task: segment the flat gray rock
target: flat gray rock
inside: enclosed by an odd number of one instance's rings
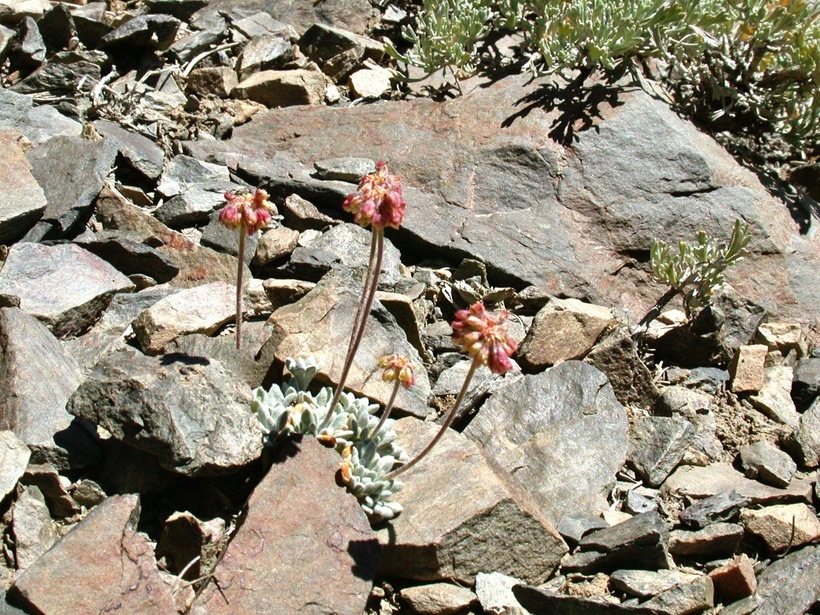
[[[278,452],[274,463],[248,500],[247,513],[213,574],[191,608],[192,615],[212,615],[242,613],[288,614],[293,613],[335,613],[339,615],[360,615],[364,610],[372,587],[379,555],[379,543],[356,499],[336,484],[335,478],[341,459],[335,451],[324,447],[311,437],[304,437],[299,441],[287,440]]]
[[[68,411],[103,427],[116,438],[131,446],[155,455],[166,469],[190,476],[209,476],[233,473],[258,457],[261,452],[262,442],[256,420],[248,409],[251,398],[251,390],[216,361],[179,354],[162,357],[148,357],[130,349],[107,356],[98,364],[72,397],[68,405]]]
[[[694,436],[694,428],[686,419],[678,417],[644,416],[634,418],[630,426],[630,448],[626,458],[650,487],[658,487],[681,461]]]
[[[14,544],[15,566],[17,570],[23,571],[32,564],[57,541],[58,535],[52,520],[42,492],[35,486],[29,486],[24,488],[14,505],[11,530],[14,538]]]
[[[4,88],[0,90],[0,126],[11,128],[18,131],[35,144],[41,144],[56,136],[79,136],[83,130],[81,124],[62,115],[53,106],[47,105],[34,106],[32,98]]]
[[[33,149],[27,156],[32,168],[32,173],[44,191],[48,204],[41,221],[52,226],[51,233],[59,238],[78,231],[90,214],[90,209],[103,186],[106,177],[113,167],[117,153],[117,144],[106,140],[92,141],[79,137],[57,136]]]
[[[403,506],[404,512],[378,533],[383,550],[379,565],[380,574],[390,577],[399,577],[433,581],[449,579],[471,584],[479,572],[485,572],[490,561],[495,571],[534,583],[544,582],[558,567],[567,547],[550,522],[540,513],[532,500],[518,485],[486,459],[479,446],[452,430],[448,430],[431,453],[399,478],[405,487],[392,497]],[[395,423],[399,443],[411,458],[429,442],[438,430],[438,426],[408,417]]]
[[[96,322],[115,294],[133,291],[134,285],[128,278],[102,259],[76,245],[68,244],[49,246],[34,243],[20,242],[11,247],[0,275],[0,293],[19,297],[21,309],[38,318],[58,337],[73,336],[83,333]]]
[[[764,439],[742,447],[739,452],[742,467],[747,477],[754,478],[766,484],[776,487],[787,487],[791,481],[796,471],[796,465],[789,455]]]
[[[191,184],[213,181],[222,181],[226,182],[230,180],[228,168],[222,165],[217,165],[200,161],[192,157],[180,154],[172,158],[164,170],[160,178],[157,190],[163,197],[170,198],[185,191]]]
[[[510,472],[533,497],[546,517],[556,522],[565,514],[595,514],[607,508],[606,496],[626,458],[627,444],[627,412],[616,399],[605,375],[592,366],[576,361],[569,361],[536,375],[528,375],[500,389],[490,397],[464,432],[471,439],[481,444],[488,456]]]
[[[99,48],[107,51],[118,52],[130,49],[162,50],[168,47],[173,41],[181,22],[177,19],[169,15],[140,15],[129,20],[102,37],[99,43]]]
[[[133,275],[138,274],[147,275],[160,284],[171,281],[179,272],[179,267],[172,262],[168,257],[150,246],[135,240],[137,237],[129,237],[127,233],[120,233],[108,231],[103,231],[77,240],[75,243],[110,263],[125,275]]]
[[[0,390],[4,391],[0,399],[0,425],[13,432],[30,449],[32,463],[50,462],[60,469],[85,466],[98,460],[99,450],[94,438],[66,410],[66,402],[82,381],[78,364],[63,351],[58,340],[36,319],[18,308],[0,308]],[[11,457],[9,468],[12,472],[15,465]]]
[[[595,562],[594,570],[614,570],[625,567],[644,567],[651,570],[662,568],[670,568],[671,560],[668,554],[667,546],[669,535],[668,530],[663,520],[656,511],[640,514],[618,524],[587,534],[579,543],[580,552],[596,552],[605,555]]]
[[[614,588],[636,597],[643,598],[651,597],[678,585],[694,580],[697,575],[689,574],[675,570],[668,570],[664,569],[655,571],[635,569],[623,569],[613,572],[610,576],[610,580]]]
[[[206,181],[189,185],[188,188],[164,203],[154,211],[154,216],[161,222],[169,227],[178,228],[208,223],[211,214],[225,205],[225,192],[239,190],[241,186],[229,181]]]
[[[159,177],[163,170],[164,164],[164,152],[156,143],[139,133],[128,131],[118,124],[107,120],[97,120],[92,126],[105,138],[113,140],[117,145],[120,154],[130,167],[138,172],[144,179],[155,180]]]
[[[796,457],[804,467],[813,468],[820,466],[820,397],[801,416],[797,428],[791,438],[789,444],[796,453]]]
[[[10,244],[22,237],[41,216],[47,205],[46,196],[31,172],[31,167],[18,143],[19,132],[7,129],[0,129],[0,147],[2,147],[2,166],[0,166],[0,244]],[[0,112],[2,109],[2,99],[0,99]]]
[[[671,553],[675,555],[708,557],[715,559],[722,557],[730,557],[734,554],[744,536],[744,531],[741,525],[729,523],[713,523],[700,530],[690,531],[677,529],[670,532],[669,549]]]
[[[30,458],[31,452],[25,444],[12,431],[4,430],[0,432],[0,502],[14,489],[18,481],[23,474]]]

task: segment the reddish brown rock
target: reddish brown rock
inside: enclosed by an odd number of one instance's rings
[[[335,477],[341,459],[336,452],[323,447],[312,437],[284,443],[270,471],[249,498],[247,515],[215,570],[213,577],[192,607],[191,615],[248,614],[289,615],[300,612],[361,615],[371,590],[379,549],[375,535],[357,501],[336,484]]]
[[[730,365],[731,387],[733,391],[739,393],[759,391],[764,385],[764,369],[766,356],[768,352],[767,346],[762,344],[740,346]]]
[[[167,587],[160,579],[151,543],[135,530],[139,514],[139,498],[135,494],[109,497],[16,579],[10,593],[32,611],[49,614],[118,612],[125,613],[156,613],[171,614],[177,611],[175,602]]]
[[[723,602],[728,604],[751,595],[756,591],[757,583],[752,562],[746,554],[741,554],[729,563],[714,570],[709,575],[713,582],[717,597]]]

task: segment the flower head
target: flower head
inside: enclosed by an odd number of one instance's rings
[[[342,205],[344,210],[354,214],[354,221],[362,227],[370,225],[377,228],[383,228],[387,226],[398,229],[402,222],[406,211],[406,203],[402,195],[402,188],[398,176],[390,175],[385,161],[379,161],[376,165],[376,171],[367,175],[362,178],[356,191],[347,196]]]
[[[253,235],[256,231],[269,225],[271,221],[271,210],[273,206],[268,199],[269,195],[265,190],[257,189],[255,193],[235,194],[231,192],[225,192],[226,206],[219,212],[219,221],[228,228],[236,230],[241,228],[243,224],[248,235]]]
[[[507,333],[507,321],[509,314],[505,311],[500,311],[496,314],[487,311],[483,303],[479,301],[465,310],[458,311],[452,324],[453,332],[452,339],[461,349],[488,367],[494,373],[503,374],[513,368],[509,357],[517,351],[517,344]]]
[[[379,359],[379,365],[384,371],[382,375],[382,379],[387,382],[397,381],[407,389],[415,383],[414,371],[416,366],[405,356],[394,354],[393,355],[385,356]]]

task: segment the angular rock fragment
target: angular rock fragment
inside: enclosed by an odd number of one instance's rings
[[[238,78],[236,73],[232,68],[220,66],[218,67],[204,67],[193,70],[189,76],[186,87],[187,91],[192,92],[200,96],[206,96],[210,95],[222,98],[228,98],[236,85],[238,84]]]
[[[476,575],[475,592],[482,609],[487,613],[495,615],[502,614],[516,615],[517,609],[523,609],[516,599],[512,591],[512,586],[523,583],[519,579],[498,573],[480,573]]]
[[[669,538],[669,550],[673,555],[694,556],[707,556],[711,558],[716,558],[730,556],[734,554],[744,536],[744,531],[741,525],[726,523],[713,523],[700,530],[695,531],[679,530],[671,530]]]
[[[739,347],[729,366],[732,390],[738,393],[758,392],[763,387],[764,379],[765,360],[769,350],[765,345],[755,344],[753,345],[744,345]]]
[[[58,337],[77,335],[88,329],[100,316],[115,294],[121,292],[130,292],[134,287],[130,280],[106,262],[76,245],[68,244],[50,246],[24,242],[19,242],[10,249],[3,268],[0,272],[0,293],[19,296],[21,309],[42,321]]]
[[[181,335],[192,333],[203,333],[209,336],[235,316],[235,289],[223,282],[212,283],[183,290],[158,301],[139,315],[132,324],[134,332],[144,353],[153,355],[160,353],[166,345]]]
[[[1,129],[0,134],[0,146],[3,152],[3,164],[0,168],[0,244],[10,244],[21,238],[40,217],[48,204],[45,195],[31,172],[31,167],[18,143],[20,135],[15,130]],[[3,103],[0,99],[0,111]]]
[[[598,571],[640,566],[652,570],[671,567],[667,546],[669,535],[667,527],[657,512],[651,512],[637,515],[628,520],[613,526],[592,532],[580,540],[579,547],[582,552],[595,552],[603,555],[594,561],[593,570]]]
[[[281,68],[294,57],[294,51],[289,36],[288,27],[283,24],[278,31],[270,32],[252,38],[246,43],[237,59],[236,67],[240,79],[245,79],[260,71],[265,70]]]
[[[794,375],[792,386],[791,394],[797,409],[800,412],[807,410],[814,400],[820,397],[820,357],[805,357],[798,362],[794,369]]]
[[[730,603],[752,595],[758,586],[752,562],[746,554],[742,554],[732,559],[729,563],[716,569],[709,573],[714,585],[716,597],[724,603]]]
[[[800,417],[797,428],[790,438],[788,445],[803,467],[812,469],[820,466],[820,397]]]
[[[0,428],[12,431],[27,445],[34,463],[53,462],[58,468],[81,467],[97,460],[99,452],[94,437],[66,412],[66,403],[82,380],[78,364],[64,352],[56,338],[38,321],[18,308],[0,308],[0,392]]]
[[[516,585],[512,589],[514,595],[517,600],[524,608],[526,613],[534,615],[550,615],[559,613],[563,615],[669,615],[665,611],[648,607],[616,604],[598,599],[567,595],[544,589],[527,585]]]
[[[791,391],[793,376],[793,368],[783,365],[766,367],[763,386],[756,394],[750,396],[749,400],[755,408],[776,422],[796,429],[800,416],[791,397]]]
[[[771,552],[778,553],[820,540],[820,521],[817,516],[805,503],[768,506],[763,508],[751,510],[744,510],[741,515],[741,521],[746,530],[760,537]]]
[[[742,447],[739,451],[741,466],[747,477],[756,479],[771,486],[784,488],[789,485],[796,470],[796,464],[788,455],[767,441],[763,440]]]
[[[275,360],[281,363],[287,358],[313,356],[321,367],[320,373],[334,382],[338,382],[361,289],[359,283],[347,269],[338,268],[326,275],[319,284],[299,301],[282,307],[273,313],[267,323],[274,328],[271,337],[260,352],[259,361],[270,366]],[[422,363],[416,351],[406,340],[405,334],[388,312],[377,303],[368,320],[362,345],[354,359],[346,388],[356,394],[364,395],[384,405],[392,393],[392,385],[383,381],[377,359],[382,356],[397,353],[407,355],[417,366]],[[407,389],[401,388],[395,400],[396,411],[423,417],[427,415],[427,398],[431,392],[426,370],[415,371],[415,385]]]
[[[164,50],[173,42],[181,21],[169,15],[140,15],[127,21],[101,38],[99,42],[99,49],[123,54],[127,50]]]
[[[160,284],[170,281],[178,274],[179,268],[165,255],[159,252],[155,248],[129,238],[127,233],[119,233],[103,231],[75,241],[85,249],[110,263],[125,275],[143,274],[149,276]]]
[[[166,469],[190,476],[211,476],[232,473],[256,459],[260,453],[262,442],[256,420],[248,409],[251,398],[250,390],[216,361],[179,354],[162,357],[147,357],[130,349],[108,355],[98,364],[69,401],[68,411],[104,428],[116,438],[131,446],[155,455]]]
[[[707,576],[702,576],[697,579],[688,583],[676,586],[667,590],[647,601],[643,606],[647,608],[656,609],[668,615],[687,615],[702,612],[714,606],[714,587],[711,578]]]
[[[331,226],[340,224],[340,221],[330,217],[320,212],[314,204],[296,194],[291,194],[285,199],[282,212],[286,226],[293,229],[301,232],[307,230],[323,230]]]
[[[269,613],[332,612],[341,615],[360,615],[364,610],[372,585],[379,553],[379,543],[357,501],[336,484],[335,477],[341,459],[337,453],[322,446],[312,437],[286,441],[277,455],[276,461],[251,496],[247,505],[248,512],[209,581],[191,609],[192,615],[215,615],[233,613]]]
[[[31,455],[31,451],[16,435],[13,431],[2,430],[0,434],[0,502],[12,491],[25,470]]]
[[[272,263],[277,260],[290,255],[296,249],[299,236],[299,232],[283,226],[280,226],[269,229],[261,235],[253,260],[253,264],[261,267]]]
[[[44,62],[47,50],[45,43],[34,19],[28,16],[23,18],[17,26],[15,38],[11,42],[8,49],[8,53],[11,69],[26,74],[34,70]]]
[[[533,502],[510,478],[498,473],[486,459],[477,445],[450,429],[428,456],[401,477],[404,487],[393,498],[404,506],[404,513],[392,521],[390,527],[378,531],[383,550],[379,565],[380,574],[431,581],[448,579],[471,583],[477,574],[486,570],[486,563],[492,560],[495,571],[535,583],[545,581],[558,566],[568,548],[546,518],[538,512]],[[399,442],[410,456],[421,450],[433,436],[438,427],[412,418],[404,418],[395,423]]]
[[[226,191],[237,191],[241,186],[229,181],[208,181],[190,184],[186,190],[168,200],[155,210],[154,214],[157,219],[164,224],[174,228],[182,228],[188,226],[208,223],[211,214],[225,204],[225,199],[224,195]]]
[[[169,198],[181,193],[194,184],[213,181],[222,182],[230,181],[228,167],[201,161],[186,155],[181,154],[172,158],[161,175],[157,190],[162,196]]]
[[[143,180],[156,180],[163,171],[164,163],[164,154],[162,149],[155,143],[143,135],[123,129],[118,123],[105,120],[98,120],[93,124],[95,129],[104,137],[113,141],[117,144],[119,154],[126,162],[128,166],[139,174]],[[123,173],[121,168],[118,173]]]
[[[646,408],[653,407],[659,395],[658,389],[654,381],[653,375],[638,354],[630,336],[625,330],[620,330],[599,342],[597,346],[585,357],[584,361],[592,365],[606,374],[619,402]]]
[[[225,521],[218,517],[206,522],[202,521],[189,512],[173,513],[164,523],[162,534],[156,548],[157,558],[165,558],[167,569],[179,574],[185,571],[184,578],[191,581],[201,577],[203,571],[211,571],[216,564],[222,549],[225,536]]]
[[[27,609],[45,613],[96,613],[114,610],[135,613],[174,613],[177,608],[169,589],[160,581],[151,543],[135,530],[139,512],[139,498],[135,494],[109,497],[16,579],[10,591]]]
[[[209,222],[205,227],[201,238],[201,244],[219,251],[235,256],[239,254],[239,232],[234,229],[230,229],[220,222],[218,211],[211,214]],[[245,235],[243,262],[250,263],[254,257],[257,250],[259,239],[259,233],[255,233],[251,236]]]
[[[414,586],[403,589],[399,594],[400,599],[417,615],[454,615],[467,609],[476,602],[476,595],[468,589],[449,583],[435,583],[431,584]]]
[[[694,428],[686,419],[677,417],[648,416],[650,417],[636,417],[630,427],[630,448],[626,458],[650,487],[660,486],[682,459],[694,436]]]
[[[41,144],[56,136],[79,136],[82,130],[81,124],[62,115],[53,106],[47,105],[34,106],[31,97],[20,94],[4,88],[0,90],[0,126],[18,131],[34,144]]]
[[[26,569],[32,564],[56,542],[58,536],[43,495],[37,487],[30,486],[25,488],[14,504],[12,530],[14,541],[15,566],[17,570],[21,571]]]
[[[324,73],[328,75],[339,83],[343,82],[366,57],[378,62],[384,52],[384,44],[360,35],[321,23],[314,23],[302,36],[299,40],[299,46],[306,56],[321,66]]]
[[[274,70],[267,70],[256,73],[238,83],[231,92],[234,97],[248,99],[262,104],[270,108],[284,107],[296,105],[310,105],[315,106],[323,104],[327,87],[327,78],[322,72],[300,69],[286,71]]]
[[[642,598],[647,598],[661,593],[676,586],[688,583],[696,579],[697,575],[674,570],[663,569],[655,571],[651,570],[629,569],[620,569],[610,574],[610,580],[613,587],[630,595]]]
[[[59,474],[56,468],[49,463],[30,464],[21,480],[21,484],[37,487],[44,497],[52,516],[58,518],[69,518],[80,512],[80,508],[67,491],[71,481]]]
[[[488,456],[513,475],[533,497],[544,515],[555,523],[565,514],[593,514],[607,508],[606,497],[615,480],[615,474],[625,462],[627,446],[627,412],[616,399],[605,375],[593,367],[584,363],[572,361],[554,367],[541,374],[526,376],[498,390],[484,405],[464,432],[469,438],[481,444]],[[608,444],[604,450],[600,445],[601,441]]]

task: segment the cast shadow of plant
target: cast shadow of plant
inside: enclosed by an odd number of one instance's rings
[[[362,540],[350,540],[347,547],[348,554],[354,563],[351,567],[352,573],[358,578],[371,582],[375,579],[381,550],[379,542],[376,538]]]
[[[515,103],[520,109],[502,122],[502,127],[507,128],[517,120],[527,116],[533,109],[540,108],[549,114],[556,110],[559,112],[552,125],[548,136],[563,146],[571,145],[578,140],[577,134],[595,126],[596,118],[601,118],[601,108],[605,105],[612,107],[620,106],[623,102],[619,100],[619,94],[631,87],[622,82],[629,66],[624,62],[613,71],[602,72],[595,81],[590,81],[590,71],[586,70],[579,71],[577,75],[568,81],[558,78],[550,79]]]

